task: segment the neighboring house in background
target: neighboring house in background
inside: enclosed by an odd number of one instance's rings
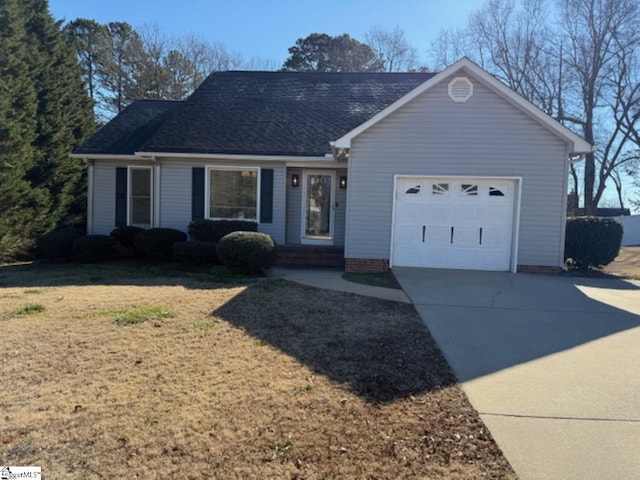
[[[573,191],[568,194],[567,215],[575,217],[580,216],[584,216],[584,208],[579,207],[579,202],[578,195]],[[601,208],[596,208],[596,217],[613,217],[626,216],[630,215],[630,209],[626,208],[614,208],[605,207]]]
[[[563,263],[569,161],[591,150],[591,146],[465,57],[440,73],[342,73],[232,72],[214,73],[184,102],[141,101],[133,103],[73,154],[89,165],[88,233],[108,233],[119,224],[186,229],[191,219],[249,219],[281,245],[342,247],[347,271],[380,271],[396,266],[505,270],[557,270]]]

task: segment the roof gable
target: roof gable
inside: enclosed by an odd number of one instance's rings
[[[416,88],[346,134],[331,143],[334,148],[350,148],[351,140],[370,128],[423,93],[450,77],[461,72],[469,73],[474,78],[493,91],[527,115],[571,145],[571,154],[579,154],[591,152],[594,148],[579,136],[552,118],[483,69],[470,60],[464,57],[446,69],[430,78]]]

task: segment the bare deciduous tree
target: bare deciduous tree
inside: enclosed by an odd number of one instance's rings
[[[253,56],[243,61],[240,67],[244,70],[257,71],[277,71],[280,67],[280,63],[275,60],[263,57],[257,56]]]
[[[189,93],[193,92],[208,75],[215,71],[225,71],[240,68],[242,61],[241,54],[230,52],[223,43],[217,42],[210,42],[194,35],[189,35],[177,41],[177,49],[183,55],[190,65],[191,71],[189,77]]]
[[[459,28],[452,28],[450,29],[444,29],[440,31],[437,37],[432,43],[429,50],[430,54],[431,66],[436,70],[442,70],[456,61],[465,56],[471,56],[474,49],[471,44],[467,30]]]
[[[406,40],[405,33],[398,25],[392,30],[386,30],[379,26],[377,26],[365,33],[365,43],[369,45],[375,53],[382,61],[384,65],[384,71],[390,72],[399,71],[408,71],[416,68],[418,64],[418,59],[417,50]]]
[[[563,116],[562,120],[579,127],[586,141],[598,145],[598,151],[587,154],[584,164],[584,188],[583,195],[586,214],[593,216],[606,187],[607,180],[611,179],[616,168],[624,164],[626,158],[625,153],[631,146],[629,128],[634,126],[625,125],[624,119],[628,119],[628,111],[638,100],[637,85],[628,85],[629,75],[638,68],[637,58],[640,45],[640,31],[636,28],[640,21],[640,6],[637,0],[561,0],[559,5],[562,33],[567,45],[562,60],[567,72],[567,97],[572,99],[573,114]]]

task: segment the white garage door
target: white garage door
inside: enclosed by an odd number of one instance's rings
[[[402,266],[488,270],[511,270],[515,195],[516,180],[509,180],[398,177],[396,189],[393,247],[393,266]]]

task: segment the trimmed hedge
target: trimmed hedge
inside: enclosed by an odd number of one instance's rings
[[[257,223],[253,222],[236,220],[215,220],[204,219],[192,221],[188,227],[188,233],[191,239],[196,241],[200,241],[218,243],[223,236],[236,231],[242,231],[257,232]]]
[[[114,253],[114,247],[117,241],[115,238],[105,235],[88,235],[76,239],[73,243],[73,260],[80,262],[93,262],[106,260],[112,257]]]
[[[46,261],[60,261],[73,259],[73,244],[75,240],[85,235],[84,230],[73,228],[61,228],[50,232],[41,236],[36,239],[36,247],[35,254],[38,259]]]
[[[173,244],[185,241],[188,236],[183,232],[175,229],[167,228],[152,228],[144,231],[137,234],[134,239],[134,246],[136,251],[148,256],[167,259],[172,257],[173,248]]]
[[[599,267],[609,264],[618,256],[622,238],[623,230],[622,224],[611,218],[589,217],[577,217],[567,219],[565,243],[565,261],[569,260],[569,263],[585,271],[591,267]]]
[[[121,244],[125,247],[129,249],[134,250],[134,243],[135,237],[145,229],[139,227],[133,226],[126,226],[122,227],[118,227],[111,231],[110,236],[117,240]]]
[[[216,251],[218,245],[212,242],[196,241],[184,241],[184,242],[173,243],[173,256],[178,259],[195,263],[219,263]]]
[[[224,236],[217,245],[217,254],[221,263],[235,273],[248,274],[263,274],[275,264],[277,253],[276,245],[272,238],[265,233],[237,231]]]

